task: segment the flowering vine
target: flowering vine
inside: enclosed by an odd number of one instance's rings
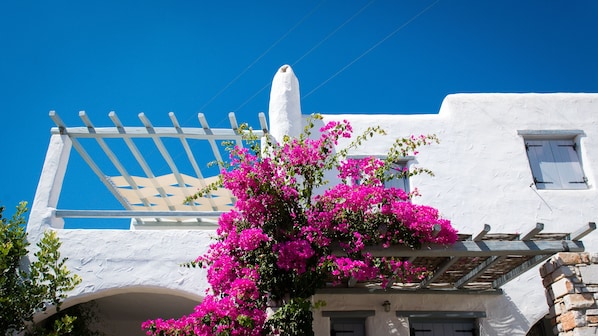
[[[418,249],[423,243],[453,244],[458,236],[449,221],[440,217],[437,210],[427,206],[414,204],[409,200],[416,192],[409,194],[400,189],[385,187],[384,183],[392,179],[422,173],[433,174],[424,168],[396,169],[395,164],[400,158],[416,155],[418,148],[438,141],[434,135],[397,138],[384,159],[374,157],[355,159],[348,157],[348,151],[377,134],[385,134],[381,127],[369,128],[342,150],[337,150],[338,140],[352,137],[352,127],[347,121],[329,122],[320,129],[319,137],[312,136],[313,119],[323,119],[316,114],[298,138],[285,138],[281,143],[273,144],[268,142],[265,149],[260,149],[255,138],[249,133],[249,147],[232,147],[228,167],[222,170],[220,182],[199,192],[194,198],[201,197],[214,188],[222,186],[230,190],[236,199],[235,207],[219,218],[218,237],[206,253],[190,265],[208,268],[207,277],[211,290],[192,313],[179,319],[146,321],[141,327],[150,335],[232,335],[247,336],[270,335],[313,335],[310,297],[320,288],[330,285],[340,285],[350,280],[379,282],[383,286],[389,283],[413,281],[413,277],[421,277],[425,270],[398,258],[373,256],[367,252],[370,245],[387,248],[396,244]],[[330,187],[324,177],[328,171],[337,173],[340,183]],[[267,317],[267,307],[278,306],[275,313]]]

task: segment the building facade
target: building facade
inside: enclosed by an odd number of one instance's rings
[[[429,167],[436,176],[417,175],[410,178],[409,187],[418,189],[421,194],[414,202],[435,206],[462,233],[478,233],[486,223],[491,226],[491,232],[510,232],[523,234],[537,223],[543,223],[544,232],[572,232],[587,223],[595,222],[598,212],[595,172],[598,156],[598,121],[592,116],[598,108],[598,94],[457,94],[446,97],[437,115],[325,115],[324,120],[350,120],[357,135],[369,126],[383,125],[389,135],[373,140],[353,155],[381,155],[391,145],[395,135],[404,136],[434,133],[440,138],[440,143],[423,149],[415,161],[408,164]],[[456,291],[382,293],[367,295],[361,293],[344,295],[324,294],[320,296],[335,309],[330,315],[343,321],[343,310],[362,312],[366,335],[445,335],[435,330],[444,322],[446,329],[471,330],[478,335],[526,335],[532,327],[547,316],[551,323],[546,332],[551,335],[556,324],[554,311],[549,311],[550,289],[546,291],[539,270],[535,267],[506,283],[499,294],[488,292],[469,293]],[[595,233],[584,237],[585,250],[595,258],[597,238]],[[317,320],[318,335],[330,329],[330,318],[323,317]],[[593,335],[598,329],[594,326],[584,330]],[[390,301],[390,311],[385,311],[382,304]],[[588,259],[586,273],[593,267]],[[596,281],[588,275],[588,281]]]
[[[598,195],[595,170],[598,165],[598,94],[457,94],[446,96],[438,113],[426,115],[324,115],[323,122],[348,119],[357,134],[372,126],[381,126],[388,132],[349,154],[355,156],[383,156],[397,137],[436,133],[441,143],[424,148],[416,158],[406,158],[400,164],[430,168],[436,176],[417,175],[399,183],[413,191],[416,187],[421,195],[412,201],[436,207],[464,235],[457,248],[442,251],[433,247],[418,254],[399,255],[429,265],[437,278],[412,286],[370,287],[366,284],[348,285],[343,288],[323,289],[313,299],[326,301],[326,306],[314,311],[316,335],[552,335],[554,330],[563,334],[588,335],[598,333],[592,317],[597,308],[592,292],[594,278],[598,278],[597,253],[598,236],[591,232],[598,217]],[[224,193],[192,208],[179,208],[180,201],[168,200],[182,188],[202,186],[206,179],[198,169],[180,170],[168,161],[174,157],[161,151],[161,136],[178,138],[181,142],[197,140],[213,143],[225,139],[239,140],[233,116],[230,130],[211,129],[200,115],[201,129],[181,128],[172,114],[173,126],[169,128],[154,128],[146,117],[139,115],[144,127],[126,128],[113,115],[114,127],[97,129],[82,115],[85,127],[69,128],[53,113],[56,122],[27,228],[30,239],[35,243],[46,229],[56,230],[63,243],[62,254],[69,258],[68,267],[84,280],[65,302],[64,307],[95,302],[104,330],[111,335],[141,335],[139,321],[159,317],[175,317],[190,311],[208,289],[204,271],[179,266],[205,252],[215,232],[214,219],[233,204]],[[60,210],[59,197],[71,149],[75,148],[101,180],[123,204],[124,211]],[[103,149],[118,172],[117,176],[108,177],[82,147],[81,137],[92,139],[102,146],[103,136],[113,137],[119,134],[133,154],[137,147],[123,139],[152,138],[173,172],[167,177],[156,176],[139,161],[145,176],[133,176],[110,150]],[[259,129],[276,137],[302,130],[306,116],[301,114],[298,100],[298,83],[282,80],[289,90],[273,91],[269,126],[263,121]],[[131,230],[65,229],[64,222],[71,217],[131,217]],[[571,305],[568,294],[583,294],[583,306]],[[561,262],[568,254],[552,257],[560,252],[580,255],[578,262]],[[563,326],[561,315],[569,318],[568,311],[574,311],[573,322]],[[293,78],[292,69],[281,70]],[[187,151],[187,158],[194,160],[192,151]],[[339,149],[348,144],[340,142]]]

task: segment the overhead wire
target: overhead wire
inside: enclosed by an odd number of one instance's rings
[[[355,63],[408,25],[436,5],[441,0],[437,0],[432,3],[389,34],[383,38],[331,76],[306,94],[300,98],[305,99]],[[284,34],[251,63],[200,108],[200,112],[225,91],[241,77],[254,65],[266,55],[271,50],[289,35],[293,31],[315,12],[322,4],[326,0],[321,0],[315,7]],[[295,65],[302,61],[307,56],[359,15],[376,0],[371,0],[350,17],[300,57],[290,65]],[[234,110],[237,111],[246,105],[270,85],[272,83],[268,83],[260,89]],[[216,124],[219,124],[227,118],[225,118]],[[187,121],[192,118],[191,116]]]
[[[223,93],[232,85],[238,80],[251,68],[266,55],[276,46],[288,36],[292,32],[298,27],[306,20],[314,14],[321,6],[325,0],[322,0],[315,6],[301,19],[269,47],[235,77],[203,105],[199,110],[202,111],[211,103]]]
[[[412,22],[425,13],[437,4],[441,0],[437,0],[422,10],[403,24],[390,33],[375,44],[346,65],[339,70],[327,79],[318,85],[313,89],[300,98],[304,99],[308,97],[337,76],[355,63],[380,45],[410,24]]]
[[[212,97],[198,110],[202,113],[206,107],[216,99],[238,80],[251,68],[266,55],[277,45],[282,41],[292,32],[298,27],[306,20],[314,14],[322,5],[326,0],[322,0],[315,6],[304,16],[294,25],[288,30],[277,40],[273,43],[243,70]],[[228,115],[214,124],[217,126],[221,124],[228,119]],[[192,115],[185,120],[185,124],[195,117],[195,115]],[[180,152],[175,156],[178,157],[184,153]],[[251,97],[255,97],[259,92],[253,96]]]
[[[351,17],[346,20],[325,37],[317,43],[310,49],[295,61],[296,62],[291,63],[291,66],[294,66],[300,62],[336,33],[359,15],[376,0],[372,0],[362,7],[355,13]],[[235,112],[239,110],[251,101],[262,92],[271,85],[271,82],[267,82],[264,86],[251,96],[235,109]]]
[[[372,4],[377,0],[371,0],[364,6],[360,9],[344,22],[335,29],[308,51],[293,63],[291,65],[293,66],[297,64],[326,41],[335,34],[346,25],[359,15]]]

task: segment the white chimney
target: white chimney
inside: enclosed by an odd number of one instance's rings
[[[302,130],[302,124],[300,100],[299,82],[292,69],[289,65],[283,65],[278,70],[273,79],[270,96],[269,111],[269,127],[270,135],[280,143],[285,135],[292,137],[298,137]]]

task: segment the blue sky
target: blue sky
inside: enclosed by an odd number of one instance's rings
[[[257,112],[267,111],[270,81],[280,65],[291,64],[300,81],[303,113],[436,113],[446,94],[465,92],[598,92],[598,2],[554,0],[505,1],[450,0],[428,1],[376,0],[234,1],[9,1],[0,1],[0,108],[3,128],[0,137],[3,159],[0,182],[0,203],[11,209],[20,199],[32,202],[53,123],[47,113],[54,109],[69,126],[80,126],[78,111],[85,109],[96,126],[111,126],[107,114],[114,109],[125,124],[139,127],[138,113],[144,111],[155,125],[169,126],[168,112],[174,111],[184,126],[197,126],[196,112],[204,112],[212,127],[226,127],[227,112],[235,111],[239,120],[257,125]],[[101,208],[106,194],[90,191],[85,198],[65,187],[60,203],[75,208],[82,199]],[[80,188],[88,172],[74,171],[74,185]]]

